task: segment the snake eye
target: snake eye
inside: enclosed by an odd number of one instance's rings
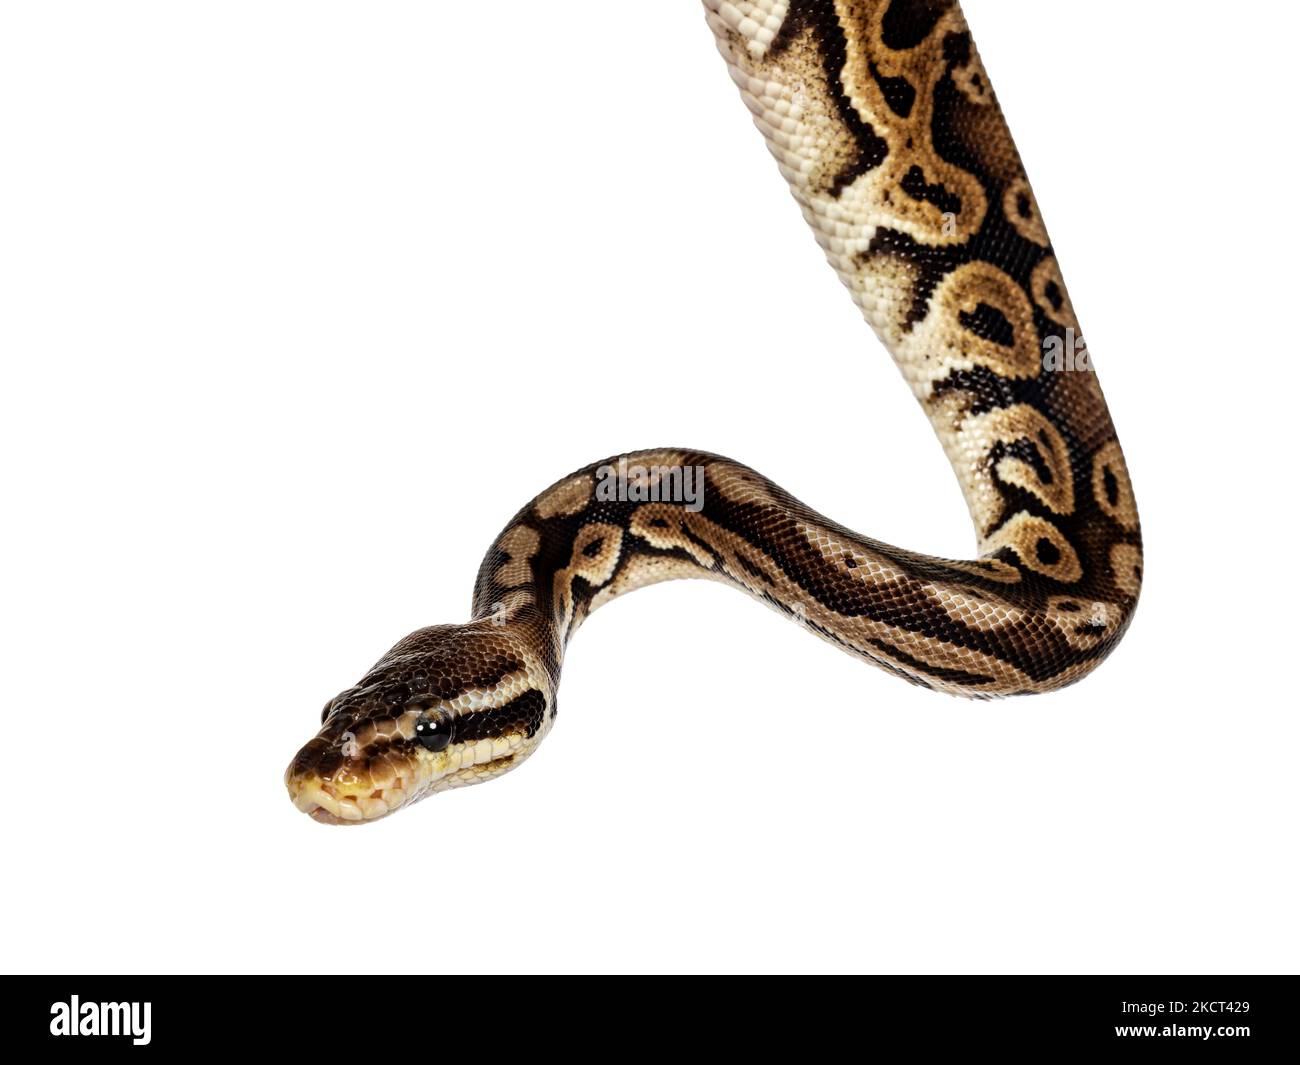
[[[452,740],[453,730],[451,718],[437,711],[432,711],[415,724],[415,738],[425,749],[435,752],[444,750]]]

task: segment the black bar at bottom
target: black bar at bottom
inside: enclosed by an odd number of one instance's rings
[[[104,976],[15,977],[8,979],[0,1004],[7,1044],[40,1051],[163,1053],[194,1049],[206,1052],[287,1050],[310,1059],[337,1060],[350,1050],[397,1061],[407,1052],[432,1060],[481,1054],[578,1053],[616,1059],[627,1054],[696,1055],[710,1046],[728,1049],[728,1059],[755,1043],[769,1053],[786,1046],[800,1060],[846,1042],[858,1053],[902,1045],[915,1051],[970,1050],[1192,1052],[1217,1056],[1292,1053],[1297,1043],[1296,977],[872,977],[841,980],[733,978],[728,987],[706,988],[703,977],[680,980],[550,978],[518,980],[514,988],[497,988],[481,977],[412,977],[393,973],[337,974],[304,972],[299,975],[248,977]]]

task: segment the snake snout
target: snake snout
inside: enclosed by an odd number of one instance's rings
[[[333,824],[353,824],[376,820],[387,815],[406,803],[408,798],[400,777],[391,787],[380,787],[367,773],[344,769],[327,778],[322,778],[317,772],[295,773],[292,765],[285,779],[291,800],[298,809],[319,822]]]
[[[362,739],[352,732],[327,724],[294,758],[285,773],[285,783],[294,805],[317,821],[333,824],[353,824],[376,820],[396,810],[408,801],[414,775],[407,759],[391,748],[386,738],[375,739],[373,725]]]

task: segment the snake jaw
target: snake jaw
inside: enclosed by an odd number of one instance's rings
[[[285,782],[294,806],[320,823],[337,825],[360,824],[377,820],[432,794],[494,778],[515,767],[529,754],[541,737],[537,735],[524,750],[525,736],[521,735],[503,738],[487,746],[480,744],[447,752],[416,751],[408,762],[407,771],[397,777],[393,787],[376,787],[373,775],[345,764],[325,779],[316,771],[305,773],[296,770],[298,759],[286,771]]]
[[[538,746],[547,728],[530,737],[521,732],[468,744],[457,744],[444,751],[413,750],[404,755],[400,770],[393,766],[391,753],[382,769],[377,770],[373,758],[368,770],[364,756],[346,760],[326,776],[315,767],[305,769],[304,764],[320,757],[322,736],[310,742],[285,772],[285,783],[295,807],[322,824],[359,824],[377,820],[430,795],[492,779],[518,766]]]
[[[353,824],[376,820],[387,815],[407,803],[406,793],[400,789],[369,788],[370,782],[349,782],[349,778],[322,780],[318,775],[294,776],[291,771],[286,776],[286,785],[295,807],[320,822],[331,824]]]
[[[490,780],[518,766],[531,754],[549,729],[549,724],[531,737],[519,732],[470,744],[458,744],[439,752],[417,750],[406,753],[400,770],[393,766],[391,753],[382,769],[377,770],[373,758],[369,770],[364,757],[346,760],[326,776],[314,765],[308,769],[304,764],[319,758],[323,737],[318,737],[307,745],[286,771],[285,783],[294,806],[320,823],[339,825],[360,824],[378,820],[429,795]]]

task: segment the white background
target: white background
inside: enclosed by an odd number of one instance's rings
[[[4,969],[45,971],[268,970],[336,976],[472,970],[1277,971],[1297,968],[1294,490],[1294,179],[1284,156],[1293,68],[1276,4],[1238,5],[1236,17],[1180,3],[967,0],[966,10],[1034,181],[1122,435],[1145,522],[1148,585],[1131,634],[1097,674],[1065,693],[989,706],[938,697],[861,665],[720,585],[662,585],[600,614],[570,648],[554,735],[520,771],[351,832],[315,825],[289,804],[280,777],[325,703],[411,628],[464,618],[479,557],[516,508],[567,470],[623,449],[686,444],[740,457],[834,518],[901,546],[960,557],[973,547],[963,501],[923,416],[816,249],[725,72],[697,4],[527,3],[5,3],[0,21],[0,334],[3,389]]]

